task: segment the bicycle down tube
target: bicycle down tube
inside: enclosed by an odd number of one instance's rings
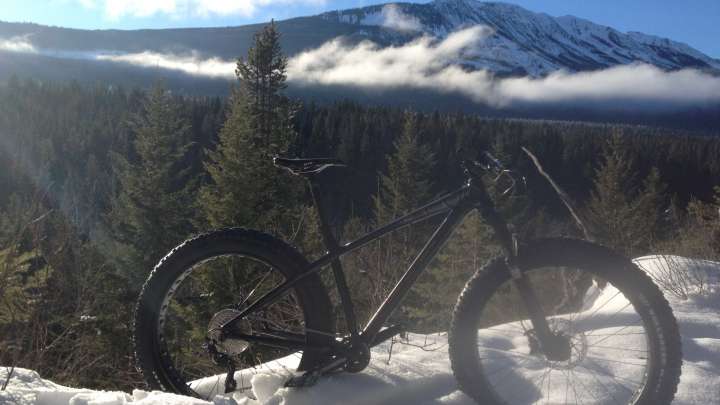
[[[321,270],[345,254],[360,248],[381,237],[400,228],[434,217],[456,211],[458,205],[465,204],[470,193],[470,185],[467,184],[459,189],[443,196],[351,242],[335,247],[328,247],[329,252],[313,262],[298,276],[286,281],[260,298],[219,327],[226,331],[231,328],[234,323],[253,312],[271,305],[284,296],[290,289],[307,276]],[[440,241],[438,248],[424,259],[428,262],[451,234],[458,222],[452,222],[452,226],[441,234],[438,234],[439,228],[431,238],[421,254],[425,251],[434,238],[436,244]],[[411,265],[419,274],[426,264],[422,266],[414,265],[419,257]],[[467,209],[459,219],[460,222],[463,216],[471,209]],[[436,237],[446,235],[444,239],[440,240]],[[447,218],[439,227],[446,225]]]

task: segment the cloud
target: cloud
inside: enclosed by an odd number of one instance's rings
[[[613,67],[603,70],[588,72],[572,73],[558,72],[541,79],[519,78],[504,79],[499,82],[497,93],[509,101],[550,102],[581,100],[601,101],[608,100],[647,101],[680,104],[720,101],[720,77],[710,75],[694,69],[687,69],[668,72],[647,64],[633,64]]]
[[[316,49],[304,52],[294,57],[289,61],[288,70],[289,79],[299,83],[333,85],[354,85],[364,87],[438,87],[437,79],[458,74],[451,65],[455,61],[467,50],[478,44],[486,37],[491,34],[491,30],[485,27],[476,26],[450,35],[441,41],[425,36],[403,45],[383,48],[371,41],[364,41],[354,46],[348,46],[340,39],[333,40]]]
[[[16,36],[6,39],[0,38],[0,51],[4,51],[24,53],[37,53],[37,49],[28,41],[27,36]]]
[[[82,6],[86,8],[93,9],[96,7],[96,1],[94,0],[77,0],[80,4]]]
[[[444,40],[425,36],[400,46],[382,47],[368,40],[351,46],[339,39],[330,41],[315,49],[298,54],[290,59],[288,65],[288,80],[295,86],[349,86],[379,90],[401,88],[425,89],[442,92],[462,94],[477,102],[499,107],[523,104],[573,103],[606,104],[618,107],[647,104],[653,106],[695,105],[720,102],[720,77],[690,69],[668,72],[647,64],[623,65],[597,71],[573,73],[559,71],[542,78],[520,77],[499,79],[487,70],[466,70],[456,63],[475,51],[492,32],[491,28],[476,26],[450,34]],[[236,62],[218,58],[201,58],[197,52],[181,55],[149,51],[128,54],[103,51],[87,52],[53,50],[37,48],[25,37],[0,38],[0,50],[35,54],[56,57],[104,61],[179,71],[192,75],[233,79]]]
[[[235,15],[246,16],[252,16],[262,7],[278,4],[324,4],[326,0],[75,0],[81,5],[87,8],[94,8],[101,3],[108,18],[116,20],[126,16],[137,17],[148,17],[163,14],[171,17],[188,16],[198,16],[202,17]]]
[[[382,20],[381,25],[388,28],[400,31],[408,32],[421,31],[422,29],[422,25],[416,17],[404,14],[400,8],[395,4],[388,4],[382,8],[381,15]]]
[[[6,51],[20,53],[30,53],[49,57],[123,63],[141,67],[166,69],[180,71],[186,74],[219,78],[234,78],[236,62],[217,58],[201,58],[196,51],[186,55],[179,55],[147,51],[136,53],[121,53],[105,51],[71,51],[37,48],[24,37],[13,37],[9,39],[0,38],[0,51]]]
[[[183,56],[146,51],[141,53],[121,54],[96,54],[95,59],[99,60],[131,64],[137,66],[153,68],[159,68],[179,71],[193,75],[221,78],[231,78],[235,77],[234,71],[236,63],[217,58],[203,59],[196,54]]]
[[[582,101],[595,102],[623,101],[678,104],[720,102],[720,78],[692,69],[667,72],[650,65],[640,64],[618,66],[603,70],[577,73],[557,72],[543,78],[496,78],[492,73],[482,70],[467,71],[454,63],[470,52],[493,32],[487,27],[476,26],[456,32],[441,40],[425,36],[404,45],[382,48],[374,43],[367,41],[351,46],[339,40],[333,40],[316,49],[304,52],[291,59],[288,66],[289,79],[298,84],[315,85],[339,85],[378,89],[404,87],[461,93],[476,101],[500,107],[518,103],[537,103]]]

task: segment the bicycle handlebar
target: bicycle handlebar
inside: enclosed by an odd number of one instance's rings
[[[477,175],[469,167],[477,167],[487,172],[492,172],[495,177],[493,182],[497,184],[501,179],[506,178],[510,183],[501,193],[501,195],[506,195],[512,191],[516,186],[519,183],[526,185],[526,181],[525,177],[512,170],[507,168],[500,160],[487,151],[484,151],[481,156],[482,161],[472,160],[467,160],[463,162],[463,166],[468,174],[473,175]]]

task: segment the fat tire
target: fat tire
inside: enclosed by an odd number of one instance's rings
[[[161,390],[186,395],[194,395],[184,381],[169,369],[161,358],[157,333],[160,308],[164,297],[175,281],[187,269],[194,264],[209,258],[229,253],[240,254],[261,259],[278,270],[288,279],[299,274],[302,270],[307,268],[308,262],[298,251],[283,241],[262,232],[240,228],[228,228],[200,235],[185,241],[171,251],[155,266],[143,287],[135,308],[133,343],[137,369],[142,373],[149,388],[153,390]],[[322,331],[330,335],[334,333],[331,311],[331,302],[319,276],[315,273],[307,276],[294,287],[294,291],[303,310],[306,327],[316,331]],[[298,371],[310,369],[324,359],[325,354],[318,351],[305,350],[303,354]],[[306,336],[309,344],[322,344],[328,341],[328,335],[311,333]]]
[[[670,404],[675,394],[680,377],[682,364],[681,341],[676,320],[668,303],[661,292],[646,273],[639,269],[629,260],[601,246],[584,241],[571,239],[554,238],[537,240],[521,248],[516,265],[523,271],[549,266],[565,266],[583,269],[603,277],[622,290],[628,299],[643,302],[642,311],[649,310],[657,327],[656,331],[646,330],[651,337],[656,352],[655,361],[648,373],[648,380],[643,392],[635,403],[643,405],[655,405]],[[449,352],[453,371],[460,389],[479,404],[488,405],[503,404],[502,400],[498,399],[479,365],[479,357],[476,345],[478,315],[495,290],[511,278],[505,259],[499,258],[491,261],[469,280],[459,298],[454,310],[449,337]]]

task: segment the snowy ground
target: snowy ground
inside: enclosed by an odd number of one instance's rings
[[[119,392],[103,392],[64,387],[43,379],[33,370],[16,369],[6,391],[0,392],[0,404],[36,405],[154,405],[161,404],[184,405],[206,404],[229,405],[255,405],[264,404],[287,405],[331,404],[340,403],[344,405],[365,404],[473,404],[473,401],[457,390],[450,368],[447,352],[447,335],[410,335],[409,344],[395,344],[388,363],[388,343],[373,349],[373,359],[369,367],[360,374],[339,374],[323,378],[313,387],[301,389],[282,389],[284,377],[267,374],[256,374],[252,380],[252,392],[216,397],[210,402],[165,393],[136,390],[131,394]],[[646,257],[635,260],[654,277],[660,278],[659,283],[678,274],[671,271],[673,265],[683,269],[681,282],[686,299],[676,297],[677,293],[667,295],[680,325],[683,340],[684,364],[675,404],[720,404],[720,282],[720,263],[692,261],[676,257],[663,258]],[[493,339],[492,330],[480,335],[492,349],[493,345],[512,345],[513,349],[518,351],[527,339]],[[612,332],[619,327],[610,325],[600,329],[596,325],[586,325],[592,334]],[[613,352],[596,353],[596,361],[621,357],[630,358]],[[628,344],[626,337],[624,341],[607,341],[602,345],[613,349]],[[605,368],[614,374],[626,372],[620,364]],[[588,385],[602,385],[602,381],[585,380]],[[0,381],[4,381],[8,370],[1,368]],[[563,394],[554,392],[549,402],[564,403],[551,399]],[[590,306],[586,311],[593,314],[598,308]],[[503,328],[515,328],[518,324],[505,324]],[[532,372],[533,367],[526,362],[523,366]],[[608,296],[613,291],[603,291],[601,296]],[[600,313],[614,309],[603,307]],[[512,382],[513,376],[502,376]],[[512,389],[518,389],[518,384],[511,384]],[[592,402],[580,399],[572,402]],[[525,374],[524,379],[535,377]],[[596,304],[604,301],[595,299]]]

